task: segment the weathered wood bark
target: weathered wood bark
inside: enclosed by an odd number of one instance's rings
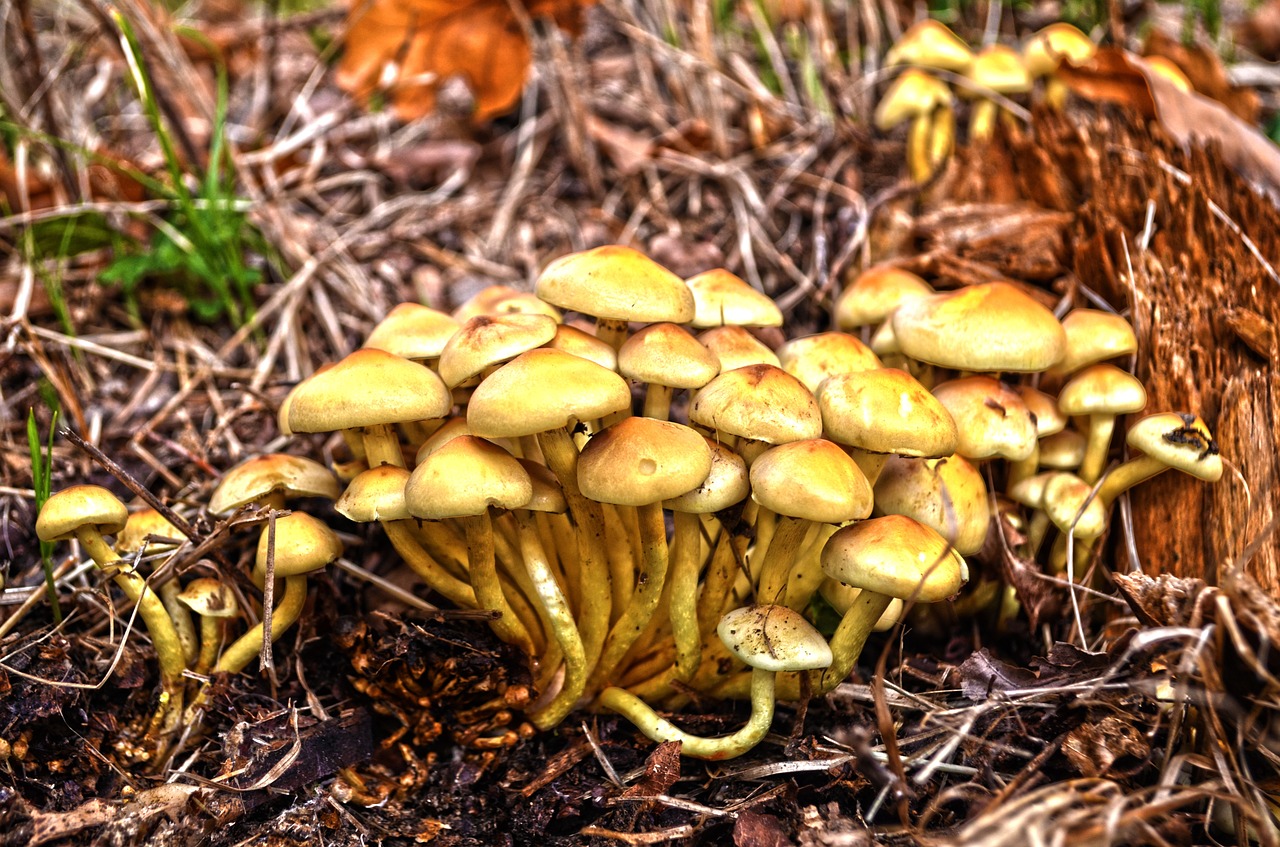
[[[1065,265],[1079,283],[1130,314],[1140,343],[1135,372],[1148,387],[1150,411],[1198,411],[1214,432],[1229,471],[1219,483],[1210,485],[1170,472],[1132,491],[1134,536],[1142,570],[1219,582],[1224,569],[1239,563],[1250,543],[1264,536],[1280,509],[1280,350],[1277,340],[1280,314],[1280,212],[1207,149],[1180,150],[1156,128],[1109,110],[1093,116],[1037,116],[1035,137],[1013,140],[1007,151],[983,154],[986,173],[1008,164],[1010,178],[970,200],[1028,200],[1049,209],[1072,212],[1076,218],[1067,231]],[[1272,596],[1280,597],[1280,531],[1265,538],[1244,567]]]

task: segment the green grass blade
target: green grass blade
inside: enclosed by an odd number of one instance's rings
[[[42,509],[50,494],[51,476],[51,462],[54,433],[56,429],[57,415],[55,410],[50,425],[47,448],[42,447],[35,416],[34,409],[29,409],[27,424],[27,433],[32,469],[33,486],[37,513]],[[52,563],[52,553],[54,546],[52,542],[39,541],[42,566],[45,576],[46,593],[50,604],[55,625],[63,619],[57,596]]]

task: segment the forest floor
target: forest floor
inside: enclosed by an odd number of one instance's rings
[[[1011,622],[989,614],[924,617],[871,642],[851,680],[803,707],[781,705],[772,736],[746,756],[723,764],[683,759],[610,714],[575,714],[553,731],[536,733],[518,709],[531,678],[521,656],[469,615],[431,610],[383,535],[315,506],[347,544],[346,562],[314,580],[305,618],[274,647],[274,669],[218,679],[201,735],[156,756],[145,736],[158,691],[153,650],[122,596],[61,544],[51,552],[63,621],[54,625],[37,541],[28,409],[42,444],[58,421],[101,453],[54,432],[46,460],[53,490],[92,481],[131,499],[143,491],[192,522],[180,575],[233,571],[252,554],[249,529],[208,514],[206,502],[221,473],[249,456],[275,449],[332,461],[338,439],[279,433],[275,414],[292,384],[354,349],[394,304],[411,300],[449,311],[492,282],[527,289],[550,258],[605,243],[631,243],[683,277],[724,265],[776,299],[788,322],[774,341],[829,329],[832,302],[851,273],[890,257],[944,288],[1012,276],[1056,308],[1085,303],[1150,317],[1150,302],[1132,302],[1134,255],[1145,279],[1216,273],[1226,266],[1267,289],[1262,306],[1216,300],[1258,376],[1232,391],[1188,390],[1153,341],[1134,366],[1161,399],[1226,414],[1246,396],[1270,402],[1280,247],[1280,172],[1259,145],[1272,94],[1230,87],[1213,50],[1194,51],[1195,82],[1244,118],[1236,125],[1130,92],[1131,68],[1080,81],[1066,113],[1022,109],[988,144],[961,144],[943,172],[922,189],[904,177],[904,134],[870,129],[881,56],[912,14],[888,1],[835,10],[808,3],[787,23],[746,2],[713,32],[675,3],[609,1],[587,9],[577,38],[536,24],[529,81],[513,110],[476,125],[466,87],[445,83],[429,116],[409,122],[351,100],[333,81],[344,13],[325,9],[278,17],[211,2],[183,21],[138,2],[4,7],[0,181],[10,212],[1,219],[0,478],[0,845],[729,844],[739,845],[1280,843],[1279,670],[1280,606],[1243,571],[1251,558],[1274,556],[1275,480],[1223,444],[1252,505],[1219,530],[1234,537],[1233,557],[1197,574],[1160,566],[1203,530],[1199,483],[1178,482],[1169,520],[1139,501],[1096,565],[1123,577],[1052,578],[993,542],[973,560],[976,572],[1014,587],[1025,611]],[[985,6],[957,12],[956,31],[1014,42],[1059,13],[1046,7],[988,15]],[[699,700],[676,717],[695,732],[729,732],[744,720],[744,705]],[[1098,25],[1138,32],[1169,10],[1128,3]],[[1183,142],[1197,121],[1227,126],[1207,147]],[[153,95],[137,97],[138,67]]]

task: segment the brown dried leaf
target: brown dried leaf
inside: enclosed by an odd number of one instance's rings
[[[460,76],[474,95],[473,121],[482,122],[510,110],[520,98],[532,51],[522,24],[508,0],[374,0],[353,6],[346,50],[338,68],[337,85],[364,101],[383,83],[386,68],[395,71],[390,91],[396,115],[405,121],[421,117],[435,110],[438,89],[445,80]],[[576,28],[580,12],[594,0],[519,0],[530,18],[548,17],[566,29]]]
[[[733,836],[735,847],[790,847],[792,841],[787,835],[780,821],[776,817],[751,811],[744,811],[739,814],[734,827]]]
[[[1025,669],[1016,667],[996,659],[987,648],[982,648],[969,656],[957,669],[961,679],[960,686],[964,697],[974,701],[985,700],[994,692],[1002,692],[1024,688],[1036,683],[1037,679],[1035,674]]]
[[[1236,27],[1235,34],[1239,43],[1265,60],[1274,61],[1280,58],[1280,0],[1270,0],[1252,11],[1244,21]]]
[[[634,785],[624,791],[622,796],[627,798],[648,797],[665,794],[680,776],[681,743],[677,741],[661,742],[647,758],[643,777]]]
[[[1119,49],[1103,48],[1089,63],[1077,67],[1063,66],[1059,72],[1076,94],[1088,99],[1119,103],[1134,109],[1145,117],[1156,118],[1173,139],[1184,146],[1192,142],[1217,145],[1225,162],[1256,187],[1273,197],[1280,196],[1280,149],[1220,103],[1198,94],[1180,92],[1173,84],[1149,71],[1140,57]]]
[[[1111,774],[1117,761],[1125,760],[1143,762],[1150,755],[1150,746],[1143,734],[1130,721],[1112,713],[1097,721],[1086,721],[1069,732],[1062,745],[1063,753],[1083,777],[1098,777]]]

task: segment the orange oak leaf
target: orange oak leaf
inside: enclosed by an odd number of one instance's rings
[[[531,59],[531,46],[515,9],[520,9],[531,18],[549,17],[565,30],[576,31],[581,11],[595,0],[371,0],[353,5],[344,55],[337,70],[337,83],[343,90],[364,101],[378,89],[388,92],[396,116],[406,121],[424,116],[434,109],[440,83],[458,76],[469,86],[474,98],[473,120],[478,123],[509,111],[520,98]]]

